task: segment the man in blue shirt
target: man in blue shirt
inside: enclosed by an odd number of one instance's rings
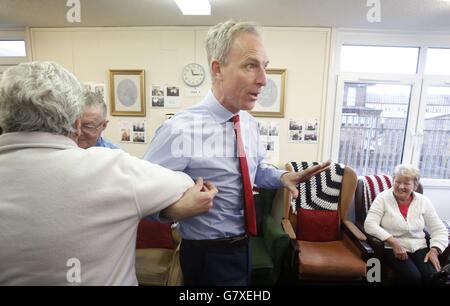
[[[296,195],[297,191],[296,184],[307,180],[314,174],[326,169],[330,163],[325,163],[308,169],[299,173],[289,173],[275,168],[264,163],[265,151],[260,140],[256,120],[246,111],[253,108],[266,82],[265,70],[268,60],[258,27],[252,23],[227,21],[211,28],[207,35],[206,46],[212,82],[212,88],[203,101],[168,120],[157,130],[144,159],[173,170],[183,171],[193,178],[202,177],[214,183],[219,191],[213,202],[213,206],[208,212],[179,222],[179,229],[183,238],[180,251],[180,258],[185,284],[193,286],[228,285],[250,285],[251,251],[244,224],[244,191],[239,158],[236,153],[237,142],[233,124],[229,120],[239,114],[242,136],[251,184],[266,188],[280,188],[284,186]]]
[[[106,128],[108,123],[107,116],[107,108],[102,95],[98,93],[90,92],[86,92],[86,100],[81,119],[81,134],[78,140],[78,146],[85,149],[95,146],[115,149],[119,149],[118,146],[105,139],[101,135]]]

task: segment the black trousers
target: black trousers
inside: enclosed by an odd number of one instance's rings
[[[387,264],[394,272],[396,279],[396,284],[407,285],[434,285],[438,283],[431,277],[437,272],[429,260],[425,264],[424,259],[430,248],[421,249],[413,253],[408,253],[408,258],[405,262],[395,258],[393,250],[385,248],[384,251],[384,264]]]
[[[250,285],[251,262],[251,252],[250,241],[246,239],[245,241],[236,245],[230,244],[216,245],[212,245],[206,242],[187,240],[182,239],[180,250],[180,262],[183,274],[184,282],[185,286],[246,286]]]

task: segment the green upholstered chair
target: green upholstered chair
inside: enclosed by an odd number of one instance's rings
[[[252,254],[252,285],[272,285],[276,284],[280,274],[284,255],[289,245],[289,236],[282,230],[281,221],[276,221],[272,214],[272,204],[277,190],[261,189],[259,193],[254,195],[257,221],[258,235],[251,238]]]

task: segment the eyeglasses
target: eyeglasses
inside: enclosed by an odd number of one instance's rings
[[[83,124],[82,123],[81,128],[84,132],[92,134],[98,131],[101,126],[106,122],[104,120],[97,125],[96,126],[91,124]]]

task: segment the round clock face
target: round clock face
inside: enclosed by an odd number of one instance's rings
[[[196,87],[200,85],[204,82],[205,78],[205,72],[204,68],[200,64],[194,63],[190,63],[183,68],[183,72],[182,77],[185,84],[192,87]]]

